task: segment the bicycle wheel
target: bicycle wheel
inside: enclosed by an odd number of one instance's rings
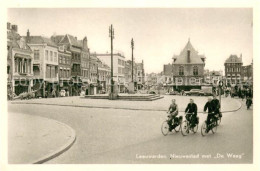
[[[217,121],[215,121],[212,126],[213,126],[212,129],[211,129],[213,134],[216,133],[217,129]]]
[[[192,132],[195,134],[197,132],[198,128],[198,124],[197,124],[192,128]]]
[[[181,124],[180,124],[174,128],[175,132],[179,132],[181,128]]]
[[[169,132],[169,126],[167,121],[165,121],[162,123],[161,130],[162,133],[165,137]]]
[[[188,122],[185,120],[186,121],[182,122],[181,127],[181,132],[183,136],[186,136],[189,132]]]
[[[208,133],[206,131],[207,127],[206,122],[203,122],[202,126],[201,127],[201,132],[202,136],[204,136]]]

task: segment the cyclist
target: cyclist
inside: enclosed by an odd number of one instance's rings
[[[210,124],[210,120],[212,119],[216,119],[215,114],[216,114],[216,110],[217,110],[215,106],[214,101],[213,103],[211,96],[210,98],[209,96],[208,101],[205,105],[204,108],[204,112],[205,114],[208,109],[208,113],[206,123],[207,127],[206,132],[210,131],[209,130],[208,125]]]
[[[213,103],[216,110],[216,114],[219,114],[220,117],[222,117],[222,115],[219,109],[220,109],[220,103],[215,94],[213,97],[212,103]]]
[[[197,120],[197,105],[195,104],[193,99],[190,99],[190,102],[187,106],[185,110],[185,113],[189,113],[185,115],[187,116],[185,116],[187,120],[191,123],[191,127],[194,127],[198,121]]]
[[[172,99],[172,102],[167,112],[168,113],[170,113],[169,117],[168,115],[169,119],[168,123],[169,125],[169,131],[173,130],[174,128],[174,126],[172,126],[172,122],[174,119],[174,123],[177,123],[178,122],[178,118],[176,117],[178,114],[178,105],[176,104],[176,100],[174,99]]]

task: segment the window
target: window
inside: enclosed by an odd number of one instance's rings
[[[179,68],[179,75],[182,76],[184,75],[184,68],[185,67],[181,66]]]
[[[51,78],[51,68],[48,64],[46,67],[46,78]]]
[[[15,72],[17,72],[18,66],[18,61],[16,57],[15,62]]]
[[[39,50],[34,50],[34,60],[39,60]]]
[[[57,52],[54,52],[54,62],[57,62]]]
[[[48,62],[48,50],[45,50],[45,58]]]
[[[50,51],[50,61],[53,61],[53,53],[54,52]]]
[[[29,59],[28,62],[28,73],[31,73],[31,59]]]
[[[60,77],[62,78],[62,69],[60,69],[59,72]]]
[[[199,67],[195,66],[193,68],[193,75],[198,75],[198,68]]]
[[[61,63],[66,64],[66,57],[63,57],[63,62]]]
[[[62,63],[62,56],[59,56],[59,63]]]
[[[56,76],[55,70],[55,66],[51,66],[51,78],[55,78]]]

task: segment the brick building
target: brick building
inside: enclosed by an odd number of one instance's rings
[[[229,58],[227,58],[224,64],[225,68],[225,72],[226,84],[229,85],[233,85],[241,83],[242,76],[241,78],[243,62],[242,61],[242,53],[239,58],[237,55],[230,55]]]
[[[62,89],[69,92],[69,95],[73,94],[72,93],[72,86],[70,85],[71,77],[71,52],[66,49],[64,45],[60,45],[58,49],[59,67],[59,86],[58,91],[62,90]]]
[[[180,90],[189,90],[192,88],[200,88],[203,81],[204,74],[205,60],[206,57],[203,55],[199,55],[198,53],[193,47],[189,40],[185,47],[184,48],[180,53],[179,55],[173,57],[173,62],[172,66],[173,66],[172,72],[174,84],[174,88]]]

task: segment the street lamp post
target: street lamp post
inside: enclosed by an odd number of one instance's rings
[[[132,82],[134,82],[133,75],[133,65],[134,67],[133,62],[134,64],[133,56],[134,42],[132,37],[131,43],[132,55],[132,76],[131,74],[132,78]]]
[[[219,92],[219,97],[220,109],[220,113],[221,111],[221,97],[222,91],[223,83],[222,79],[221,79],[218,84]]]
[[[113,79],[113,45],[114,33],[114,29],[112,23],[111,26],[109,28],[109,36],[111,39],[111,97],[113,100],[113,92],[114,94],[113,88],[114,84]]]

